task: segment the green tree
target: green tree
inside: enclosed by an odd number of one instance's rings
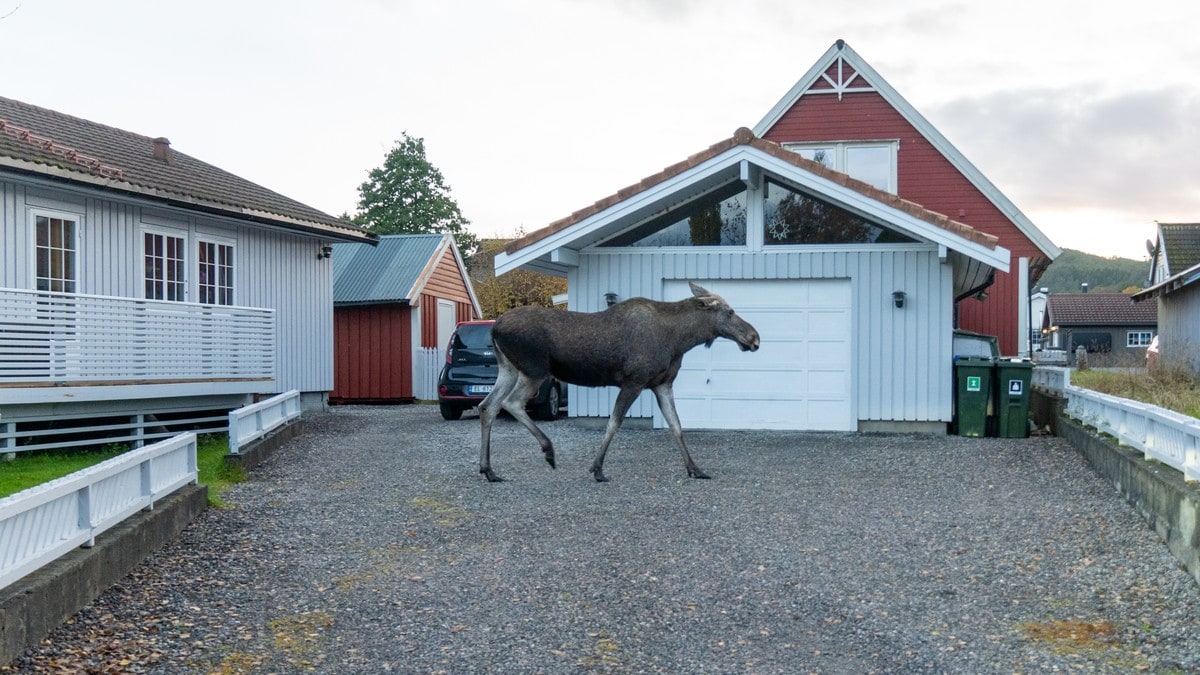
[[[402,136],[388,153],[382,166],[370,171],[367,180],[359,186],[358,211],[351,220],[368,231],[377,234],[449,233],[454,237],[462,255],[469,260],[478,248],[479,239],[466,228],[469,223],[452,197],[441,172],[426,159],[424,139],[413,137],[402,131]]]

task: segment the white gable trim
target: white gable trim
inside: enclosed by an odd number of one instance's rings
[[[481,306],[476,296],[464,262],[455,243],[452,234],[443,234],[442,241],[417,278],[407,297],[411,303],[418,300],[424,288],[428,283],[448,248],[453,254],[458,273],[462,279],[474,309],[475,316],[482,316]]]
[[[681,201],[680,194],[704,192],[725,182],[766,172],[875,222],[885,224],[905,233],[955,251],[1003,272],[1009,272],[1010,251],[1002,247],[989,248],[867,196],[857,190],[847,187],[747,145],[739,145],[542,239],[512,254],[502,253],[495,257],[495,271],[498,276],[522,266],[563,276],[577,261],[576,252],[606,236],[614,223],[625,221],[631,226]]]
[[[840,59],[850,64],[859,73],[865,76],[877,92],[895,109],[998,209],[1051,260],[1061,255],[1061,249],[1056,246],[977,168],[883,78],[848,45],[839,40],[811,67],[753,129],[755,136],[762,138],[829,68]],[[844,90],[836,88],[812,93],[838,93]],[[864,87],[844,88],[845,91],[867,91]]]

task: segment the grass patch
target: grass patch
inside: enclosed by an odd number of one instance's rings
[[[1155,405],[1170,410],[1194,417],[1200,417],[1200,380],[1186,368],[1159,366],[1142,371],[1071,370],[1071,384],[1086,389]]]
[[[125,444],[111,444],[98,449],[86,449],[37,451],[17,453],[16,458],[10,461],[0,460],[0,498],[76,472],[117,456],[129,450]],[[197,455],[199,482],[209,487],[208,501],[211,506],[225,507],[222,497],[228,487],[245,479],[245,472],[240,466],[228,466],[223,459],[228,450],[227,436],[220,434],[199,436]]]

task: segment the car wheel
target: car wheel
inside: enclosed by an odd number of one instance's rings
[[[443,419],[450,421],[459,420],[462,416],[464,411],[461,407],[451,404],[440,402],[439,405],[440,412]]]
[[[551,384],[549,388],[544,402],[539,403],[535,405],[534,415],[541,420],[553,420],[557,419],[560,405],[560,398],[559,389],[556,384]]]

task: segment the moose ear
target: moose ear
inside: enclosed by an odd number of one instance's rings
[[[712,295],[710,292],[693,281],[689,281],[689,285],[692,292],[694,296],[699,297],[703,296]]]

